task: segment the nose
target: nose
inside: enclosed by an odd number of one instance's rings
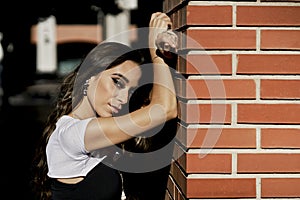
[[[129,94],[128,96],[129,92],[128,89],[122,89],[124,90],[120,90],[117,95],[118,102],[119,100],[121,103],[122,104],[126,104],[128,102],[128,98]]]

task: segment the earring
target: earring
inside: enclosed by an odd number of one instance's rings
[[[89,80],[86,80],[86,81],[83,87],[83,95],[86,96],[87,96],[87,92],[89,84]]]

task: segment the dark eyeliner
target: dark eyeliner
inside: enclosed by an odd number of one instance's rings
[[[125,88],[125,84],[121,82],[123,81],[119,78],[114,78],[113,76],[112,79],[115,84],[116,86],[117,84],[117,87],[121,89]]]

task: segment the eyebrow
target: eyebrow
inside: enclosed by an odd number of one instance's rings
[[[120,77],[125,80],[126,83],[129,83],[129,79],[122,75],[123,74],[118,73],[114,73],[112,74]]]

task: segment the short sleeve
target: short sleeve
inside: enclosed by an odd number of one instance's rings
[[[89,123],[92,118],[81,120],[73,119],[72,117],[72,122],[65,124],[65,126],[61,126],[61,127],[65,127],[59,131],[58,134],[58,140],[63,150],[66,154],[74,159],[79,159],[86,155],[88,153],[86,149],[85,150],[84,139],[85,131],[88,123]]]

